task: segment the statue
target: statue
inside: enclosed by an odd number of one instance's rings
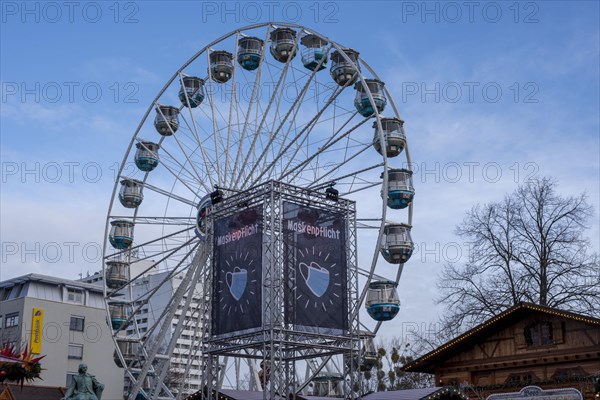
[[[87,374],[87,364],[80,364],[78,369],[79,375],[74,377],[73,381],[64,396],[61,400],[101,400],[102,393],[104,388],[104,385],[98,382],[94,375]]]

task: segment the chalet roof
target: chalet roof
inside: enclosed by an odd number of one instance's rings
[[[508,309],[494,317],[486,321],[443,345],[408,364],[402,368],[406,372],[417,372],[434,373],[434,366],[440,362],[453,356],[473,346],[484,338],[488,337],[496,333],[501,328],[509,326],[521,320],[533,312],[537,312],[545,314],[579,321],[594,325],[600,326],[600,319],[575,313],[529,303],[521,303]]]
[[[228,400],[230,399],[237,400],[263,400],[263,391],[250,391],[238,390],[220,389],[219,392],[222,395],[226,396]],[[286,399],[283,397],[277,397],[274,400]]]
[[[431,387],[429,388],[425,388],[402,390],[383,392],[377,392],[366,395],[361,398],[363,400],[415,400],[438,399],[443,396],[447,399],[448,397],[466,399],[469,398],[459,392],[456,388],[450,387]]]
[[[0,386],[0,395],[5,390],[9,392],[9,399],[20,400],[59,400],[64,396],[65,392],[64,388],[44,386],[23,385],[23,387],[19,384],[5,384]]]

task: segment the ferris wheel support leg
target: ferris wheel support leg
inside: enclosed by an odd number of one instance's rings
[[[206,258],[204,249],[204,245],[198,252],[194,258],[189,269],[195,271],[191,281],[184,280],[183,282],[190,282],[187,287],[190,292],[187,297],[176,326],[171,336],[170,342],[166,351],[168,355],[172,354],[183,329],[185,317],[190,307],[191,302],[193,298],[193,292],[201,275],[201,269],[199,266],[205,262]],[[167,372],[170,368],[169,367],[170,362],[168,361],[163,364],[159,374],[158,382],[163,382]],[[152,400],[156,400],[160,394],[160,390],[157,390],[153,395]],[[179,303],[176,304],[178,307]]]
[[[158,353],[164,339],[166,335],[171,328],[171,322],[186,291],[187,285],[180,285],[175,292],[175,293],[168,309],[169,310],[165,317],[164,322],[156,338],[156,341],[148,355],[149,359],[153,360]],[[133,389],[129,395],[129,400],[135,400],[135,397],[141,388],[152,364],[151,362],[146,362],[138,377],[138,379]],[[194,274],[195,270],[194,268],[189,268],[183,281],[185,282],[189,282]],[[195,259],[191,264],[196,264],[196,260],[200,255],[205,253],[205,247],[203,246],[197,250]]]

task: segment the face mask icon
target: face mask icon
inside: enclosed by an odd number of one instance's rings
[[[329,272],[327,269],[320,267],[316,262],[312,262],[308,265],[302,262],[299,265],[299,271],[305,282],[308,287],[315,296],[320,297],[325,293],[329,285]]]
[[[247,270],[235,267],[233,272],[226,272],[226,282],[229,288],[231,294],[238,302],[243,294],[245,290],[247,282]]]

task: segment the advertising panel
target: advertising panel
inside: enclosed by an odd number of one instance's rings
[[[40,308],[32,308],[32,329],[30,341],[30,349],[31,353],[36,354],[41,354],[42,344],[43,320],[44,314],[44,310]]]
[[[330,210],[299,205],[291,202],[284,202],[284,217],[283,222],[285,257],[285,274],[288,289],[285,294],[285,322],[299,326],[343,330],[348,329],[347,280],[346,239],[346,225],[343,215]]]
[[[518,392],[512,393],[491,394],[486,400],[518,400],[522,399],[533,400],[583,400],[583,396],[579,390],[572,388],[551,389],[545,390],[536,386],[526,386]]]
[[[241,211],[237,214],[219,219],[214,222],[214,244],[212,324],[211,330],[213,335],[219,335],[261,327],[262,323],[262,206]]]

